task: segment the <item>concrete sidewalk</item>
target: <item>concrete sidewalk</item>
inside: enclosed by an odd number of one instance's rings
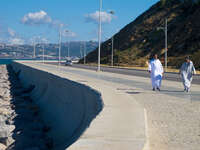
[[[145,128],[145,122],[144,109],[136,101],[136,100],[127,93],[123,91],[131,88],[120,84],[106,82],[99,79],[92,79],[88,77],[83,76],[79,74],[67,73],[67,74],[58,69],[46,68],[42,65],[29,64],[27,65],[29,66],[49,72],[68,79],[77,82],[84,84],[98,91],[102,94],[102,98],[104,103],[104,108],[100,114],[91,124],[81,137],[73,144],[67,150],[142,150],[146,141]]]
[[[69,150],[78,150],[82,149],[87,150],[123,150],[121,149],[128,150],[138,150],[138,149],[142,150],[145,140],[144,112],[142,107],[137,104],[135,100],[128,95],[124,93],[120,93],[116,91],[114,86],[103,83],[97,80],[95,86],[91,86],[101,92],[103,100],[105,105],[103,110],[100,115],[93,121],[91,125],[88,129],[79,140],[70,147]],[[92,85],[91,82],[87,80],[90,86]]]

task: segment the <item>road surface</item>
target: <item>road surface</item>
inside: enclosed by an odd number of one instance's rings
[[[144,70],[134,69],[117,68],[105,67],[101,67],[101,71],[106,72],[121,74],[134,76],[145,77],[149,78],[149,74],[148,72]],[[164,74],[164,78],[163,78],[164,80],[177,81],[181,82],[180,75],[177,73],[170,73],[168,72]],[[69,66],[74,68],[79,68],[93,70],[97,70],[97,67],[96,66],[92,66],[79,64],[73,64],[72,66]],[[200,84],[200,75],[195,75],[193,78],[193,84]],[[47,63],[50,64],[58,65],[58,63],[54,62],[52,63]],[[64,63],[62,63],[62,66],[64,66]],[[66,66],[68,67],[70,67],[68,66]]]
[[[136,70],[128,69],[122,69],[112,68],[102,67],[102,70],[105,74],[106,72],[111,73],[115,73],[111,76],[106,76],[100,73],[98,76],[96,72],[93,73],[85,71],[83,71],[87,69],[95,71],[96,67],[94,67],[82,65],[77,65],[79,64],[71,66],[65,66],[67,67],[62,66],[62,71],[72,73],[79,74],[86,77],[97,79],[100,79],[109,82],[121,84],[128,86],[134,87],[149,91],[152,89],[151,86],[149,75],[147,71]],[[178,97],[176,98],[188,99],[188,95],[189,94],[181,92],[183,91],[182,83],[180,82],[179,75],[174,73],[166,73],[162,86],[161,90],[161,94]],[[199,101],[200,99],[200,91],[192,90],[191,91],[189,95],[190,96],[189,100]],[[195,76],[194,82],[193,82],[195,86],[199,86],[200,82],[200,76]],[[58,66],[55,66],[55,62],[54,65],[43,66],[53,69],[58,68]],[[137,77],[140,79],[134,81],[128,78],[129,76],[132,77]],[[168,83],[165,82],[170,81],[175,85],[177,85],[180,87],[175,86],[171,86],[170,87]],[[118,78],[118,74],[119,75],[123,76],[120,78]],[[144,80],[144,78],[146,82],[145,83],[141,80]],[[177,82],[172,82],[174,81],[179,81]]]

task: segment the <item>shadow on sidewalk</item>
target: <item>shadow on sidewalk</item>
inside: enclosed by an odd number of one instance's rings
[[[140,94],[142,92],[126,92],[126,93],[131,95]]]
[[[175,93],[184,93],[184,91],[182,90],[162,90],[159,92],[163,93],[162,92]]]

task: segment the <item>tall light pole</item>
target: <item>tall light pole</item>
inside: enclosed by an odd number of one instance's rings
[[[100,0],[99,14],[99,29],[98,38],[99,42],[98,55],[98,67],[97,71],[100,71],[100,62],[101,48],[101,34],[102,30],[101,32],[102,28],[101,30],[102,27],[101,22],[101,18],[102,4],[102,0]]]
[[[80,58],[82,58],[82,42],[80,42]]]
[[[168,65],[167,55],[168,57],[167,51],[168,53],[168,21],[166,18],[165,23],[165,71],[167,71],[167,66],[168,68],[167,64]]]
[[[67,41],[68,45],[67,52],[67,57],[69,58],[70,43],[68,38],[68,43]],[[67,30],[64,30],[64,31],[66,34],[69,33],[71,31]],[[67,36],[68,35],[66,35],[66,36]]]
[[[112,36],[112,48],[111,61],[111,65],[113,68],[113,61],[114,49],[114,36]]]
[[[84,40],[84,64],[86,64],[86,42]]]
[[[69,52],[70,50],[70,41],[68,39],[68,59],[70,56]]]
[[[48,42],[47,39],[44,38],[40,40],[42,40],[43,55],[43,63],[44,65],[45,57],[45,44],[49,43]]]
[[[169,20],[165,19],[165,27],[158,27],[157,30],[158,30],[162,29],[165,33],[165,71],[167,71],[168,63],[168,53],[167,55],[168,51],[168,21]]]
[[[40,35],[38,36],[34,36],[33,39],[33,57],[34,59],[38,56],[36,56],[37,44],[39,44],[40,38],[41,38]]]
[[[35,60],[36,56],[37,45],[37,43],[38,45],[41,39],[40,35],[38,36],[34,36],[33,39],[33,57]]]
[[[59,32],[59,59],[58,64],[60,67],[61,55],[61,45],[62,39],[62,35],[61,31],[62,25],[60,23]]]
[[[111,58],[111,65],[113,68],[113,62],[114,48],[114,34],[111,39],[112,43],[112,47]],[[113,11],[108,12],[112,15],[114,15],[116,13]]]
[[[43,65],[44,63],[44,56],[45,46],[43,42],[43,44]]]
[[[35,39],[32,40],[34,40],[33,43],[33,57],[35,60],[36,56],[36,50],[35,43]]]

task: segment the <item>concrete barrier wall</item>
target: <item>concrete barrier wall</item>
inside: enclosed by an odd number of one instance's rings
[[[32,85],[36,86],[31,93],[31,97],[35,102],[40,107],[42,116],[46,124],[49,125],[50,129],[48,136],[53,138],[54,146],[56,150],[63,150],[75,142],[90,124],[93,119],[99,114],[103,107],[100,93],[84,85],[77,83],[43,71],[35,69],[25,65],[19,63],[13,62],[12,66],[15,72],[19,74],[19,78],[26,89]]]

